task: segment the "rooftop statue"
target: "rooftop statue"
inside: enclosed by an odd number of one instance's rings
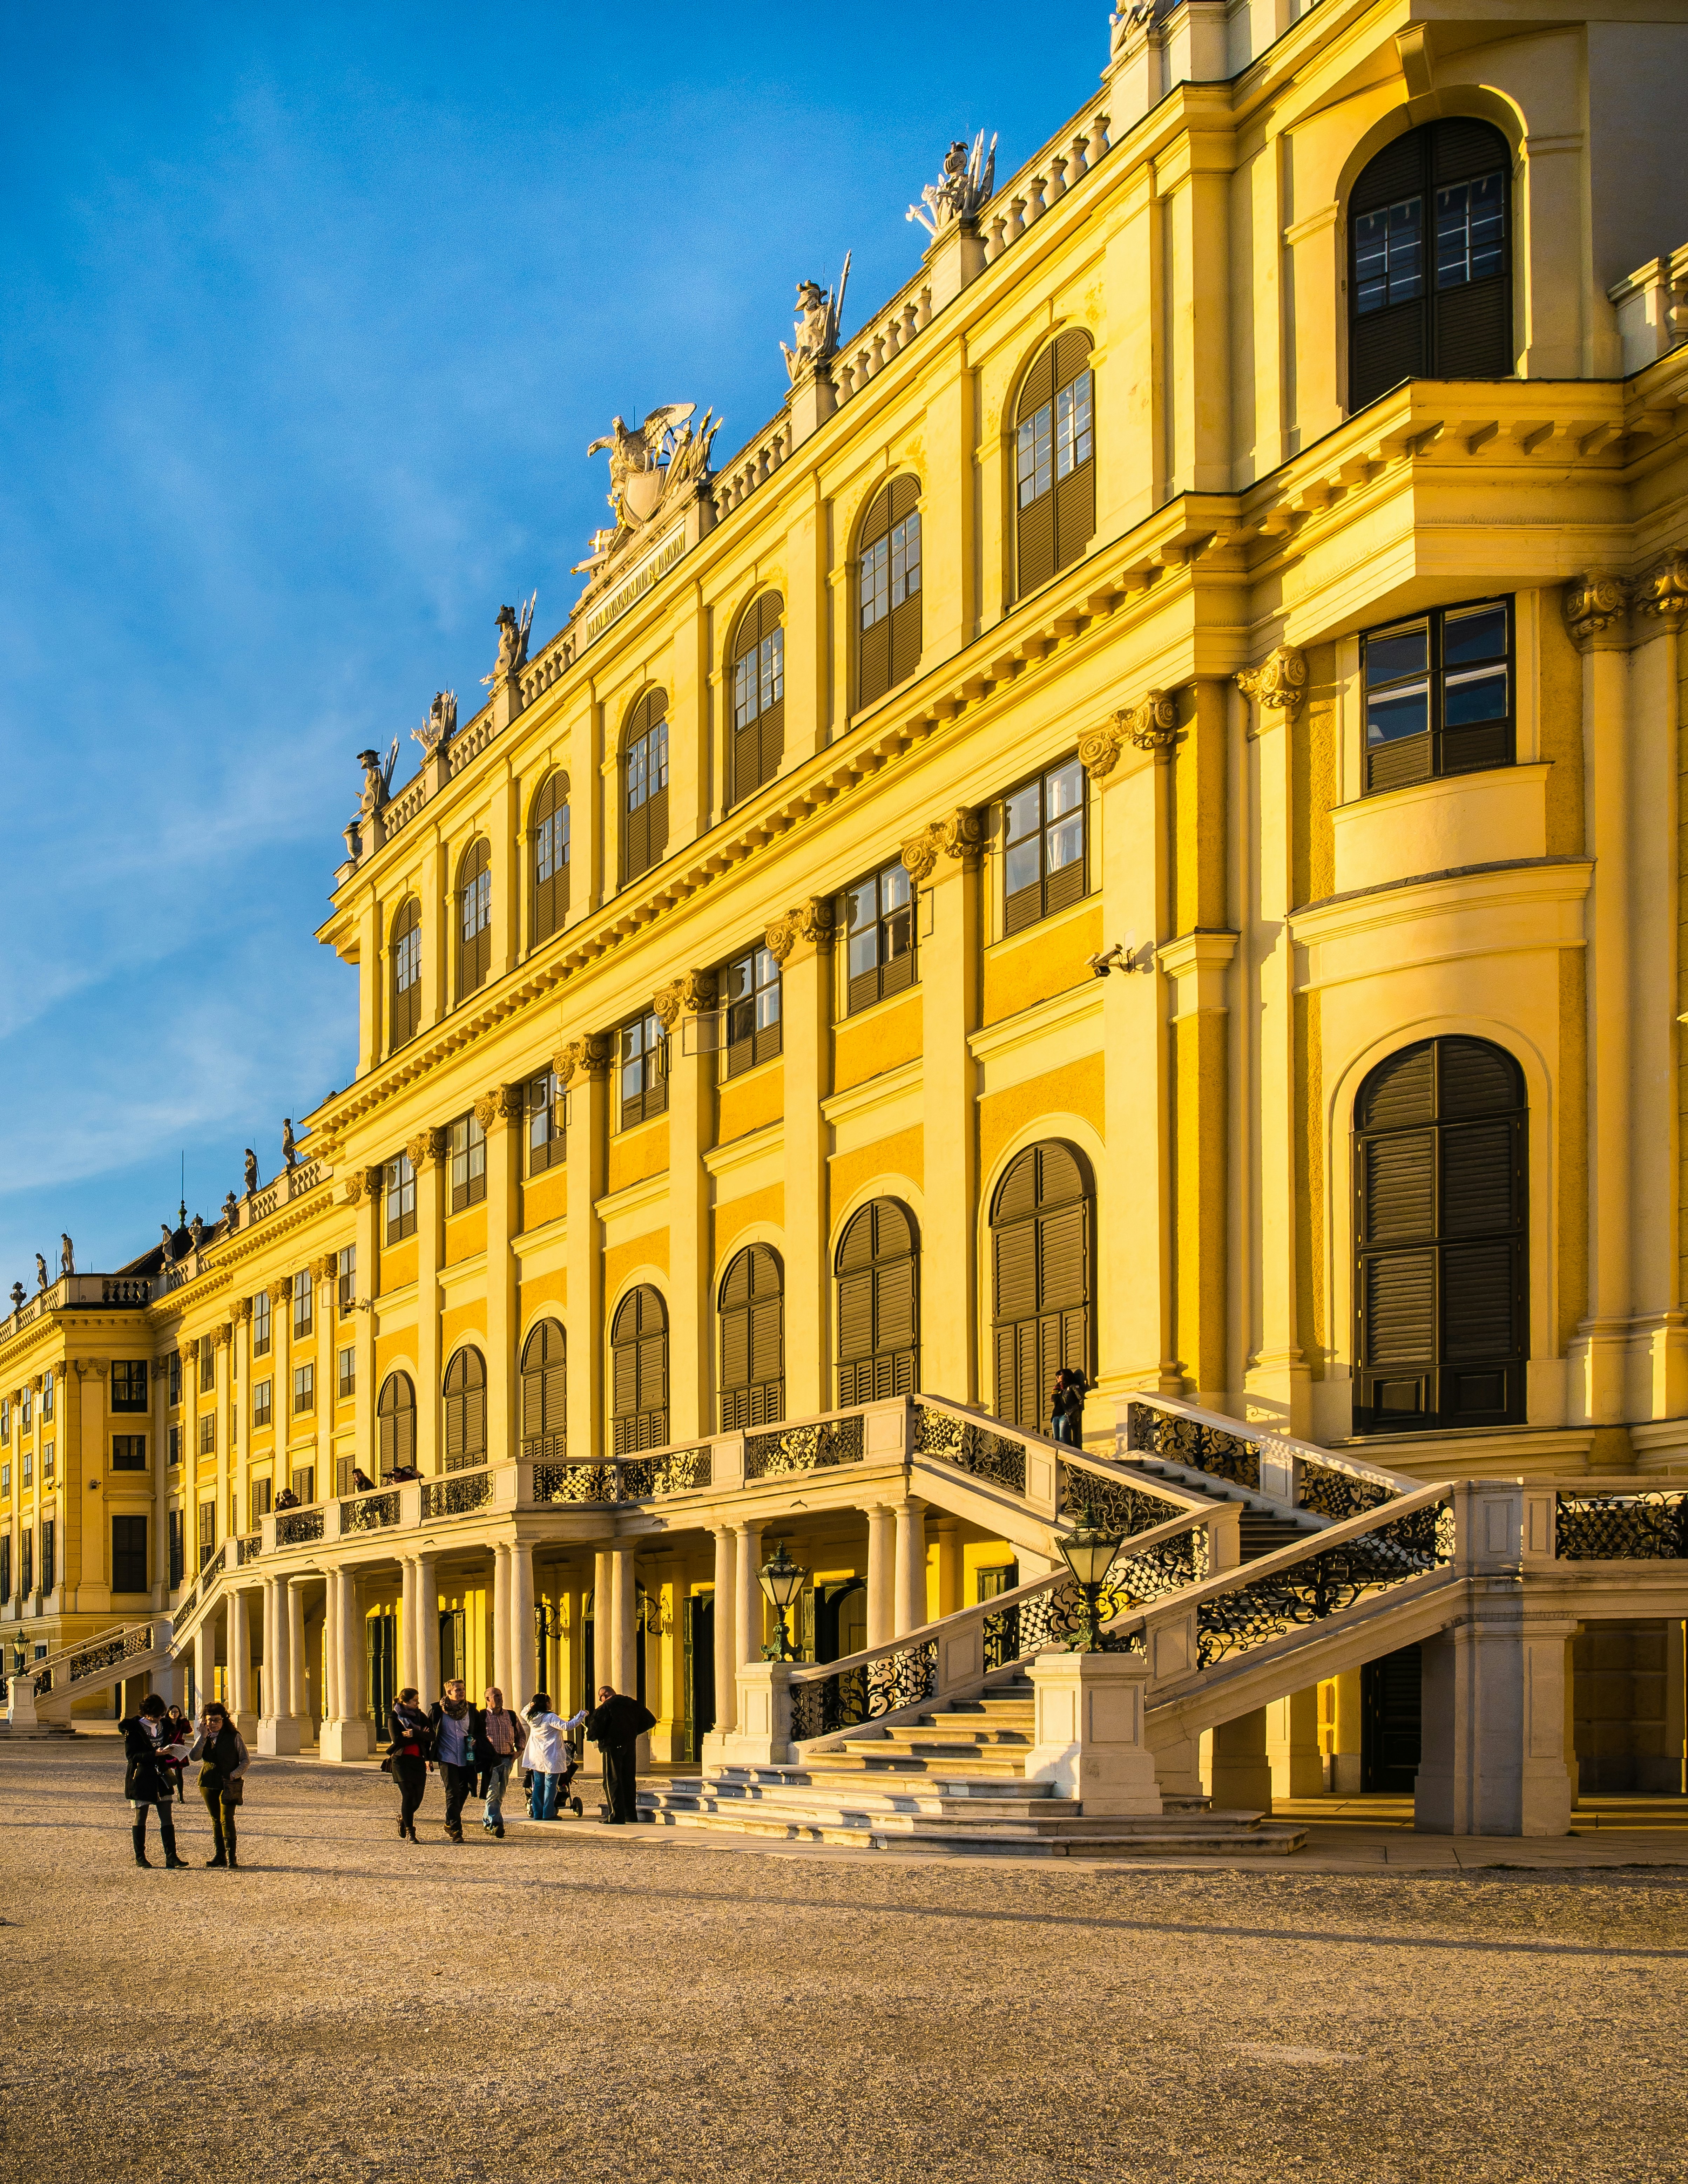
[[[498,655],[493,676],[483,679],[485,684],[514,677],[526,663],[532,624],[537,602],[537,591],[519,611],[506,604],[501,605],[496,619],[499,634]]]
[[[291,1118],[284,1117],[281,1142],[282,1156],[285,1167],[290,1170],[297,1165],[298,1156]]]
[[[358,762],[363,772],[363,778],[358,808],[358,816],[365,820],[379,811],[387,800],[392,774],[399,747],[396,737],[393,741],[384,764],[376,750],[367,749],[358,754]]]
[[[919,221],[934,238],[955,221],[972,219],[993,192],[997,138],[994,134],[987,156],[982,130],[975,138],[970,154],[965,141],[953,141],[945,157],[938,182],[926,186],[921,192],[923,209],[911,204],[905,215],[910,221]]]
[[[411,732],[412,738],[421,745],[426,759],[432,759],[439,755],[455,732],[457,724],[457,699],[454,691],[437,692],[422,727]]]
[[[37,1252],[35,1256],[38,1287],[41,1290],[45,1290],[48,1284],[48,1279],[46,1263],[42,1255]]]
[[[259,1182],[258,1162],[254,1150],[248,1147],[244,1153],[244,1185],[247,1195],[251,1195],[256,1192]]]
[[[789,380],[794,384],[803,371],[829,359],[837,349],[843,302],[850,263],[850,254],[847,253],[836,292],[826,292],[812,279],[797,284],[797,312],[793,345],[781,344]]]
[[[575,572],[595,574],[623,540],[645,527],[682,489],[707,476],[710,449],[719,423],[709,411],[694,430],[694,402],[666,405],[650,412],[642,424],[629,426],[621,416],[613,418],[610,432],[588,445],[588,457],[602,449],[609,450],[610,473],[609,501],[617,520],[613,532],[593,533],[593,553]]]
[[[73,1240],[68,1234],[61,1232],[61,1273],[65,1276],[70,1276],[75,1273]]]

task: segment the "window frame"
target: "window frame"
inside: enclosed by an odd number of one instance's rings
[[[752,601],[739,619],[727,659],[726,703],[728,715],[727,809],[743,803],[776,777],[783,756],[785,633],[783,597],[777,590],[768,590]]]
[[[454,898],[456,917],[457,967],[457,1000],[460,1005],[471,998],[490,981],[492,967],[491,844],[483,835],[470,843],[459,863],[457,885]]]
[[[354,1345],[341,1346],[337,1351],[337,1401],[345,1402],[354,1399],[356,1390],[356,1349]]]
[[[530,898],[529,928],[531,949],[538,949],[564,928],[569,910],[571,853],[571,825],[569,778],[560,769],[553,769],[541,783],[530,810],[528,872]],[[549,857],[549,870],[540,869]]]
[[[216,1429],[216,1415],[214,1410],[198,1414],[197,1452],[200,1457],[214,1455],[217,1448]]]
[[[449,1188],[448,1211],[454,1214],[485,1201],[487,1192],[486,1155],[487,1146],[485,1130],[472,1110],[457,1118],[448,1126]]]
[[[266,1290],[260,1290],[252,1299],[252,1354],[254,1358],[270,1354],[272,1344],[272,1323],[271,1302]]]
[[[253,1431],[268,1430],[273,1427],[273,1375],[253,1384],[252,1393],[252,1427]]]
[[[1039,347],[1021,382],[1011,433],[1009,460],[1014,499],[1015,596],[1023,599],[1083,558],[1095,536],[1096,523],[1096,412],[1093,338],[1087,329],[1070,326]]]
[[[291,1338],[294,1342],[313,1336],[315,1323],[315,1279],[308,1268],[297,1271],[292,1278]]]
[[[113,1360],[111,1370],[111,1407],[114,1412],[143,1414],[148,1410],[150,1375],[148,1360]],[[120,1385],[125,1392],[119,1394]]]
[[[1001,798],[1001,938],[1008,939],[1084,900],[1089,891],[1090,817],[1088,779],[1076,752],[1020,781]],[[1051,869],[1049,853],[1052,835],[1076,822],[1078,832],[1078,855]],[[1038,843],[1038,878],[1011,889],[1016,850],[1035,838]],[[1016,802],[1034,790],[1038,795],[1037,825],[1017,836],[1011,833]],[[1050,785],[1065,776],[1077,792],[1077,803],[1054,815],[1049,810]]]
[[[385,1243],[389,1248],[416,1234],[416,1176],[408,1150],[403,1150],[387,1163],[383,1184]],[[395,1197],[398,1204],[396,1214],[393,1209]]]
[[[632,1129],[668,1112],[668,1034],[654,1010],[647,1010],[618,1027],[616,1064],[617,1134]],[[631,1095],[627,1091],[627,1072],[635,1067],[641,1072],[640,1089]]]
[[[144,1472],[148,1468],[148,1435],[112,1435],[109,1467],[112,1471]]]
[[[643,691],[628,710],[622,733],[617,773],[620,797],[620,887],[625,887],[658,866],[667,853],[669,771],[668,694],[659,685],[651,685]],[[634,803],[636,758],[639,800]]]
[[[315,1373],[315,1360],[296,1364],[293,1368],[292,1416],[296,1417],[315,1412],[316,1407]]]
[[[1360,632],[1358,670],[1361,797],[1366,799],[1423,783],[1513,767],[1518,762],[1518,616],[1515,593],[1439,605]],[[1506,676],[1507,706],[1500,721],[1456,724],[1452,734],[1468,737],[1474,749],[1479,731],[1497,740],[1503,755],[1473,764],[1447,765],[1446,709],[1451,672],[1455,683],[1474,683],[1498,671]],[[1506,616],[1505,650],[1451,671],[1445,663],[1448,621],[1474,618],[1499,610]],[[1426,683],[1426,729],[1412,736],[1369,742],[1372,698],[1407,695],[1418,678]],[[1422,625],[1426,632],[1424,669],[1371,681],[1371,647],[1407,637]],[[1405,761],[1409,745],[1418,744],[1422,734],[1426,763],[1423,770],[1412,771]],[[1374,766],[1373,759],[1389,754],[1394,761],[1387,769]]]
[[[917,673],[923,650],[924,570],[921,479],[906,471],[883,484],[870,499],[857,536],[854,565],[854,622],[857,711],[870,706]]]
[[[523,1132],[526,1173],[529,1178],[561,1166],[566,1160],[566,1124],[564,1095],[554,1070],[549,1069],[526,1080],[523,1088],[524,1124]],[[543,1134],[536,1144],[535,1131],[543,1120]]]
[[[422,924],[421,901],[413,895],[401,902],[389,932],[389,1053],[397,1051],[415,1037],[421,1026]]]
[[[764,941],[758,941],[749,950],[727,961],[718,977],[717,989],[721,995],[721,1079],[727,1082],[778,1057],[783,1052],[783,970],[779,961]],[[735,994],[733,982],[743,974],[746,990]],[[765,996],[772,995],[772,1015],[765,1017]]]
[[[883,1000],[911,989],[919,983],[918,931],[920,893],[918,884],[898,858],[871,872],[839,894],[834,924],[842,944],[839,952],[844,984],[844,1017],[857,1016]],[[855,940],[869,929],[869,925],[854,926],[851,922],[855,899],[871,885],[875,890],[875,912],[870,922],[874,935],[875,962],[858,972],[852,968]],[[887,955],[884,937],[889,927],[906,918],[908,944],[899,954]],[[906,889],[906,900],[885,908],[883,889],[887,881]],[[906,961],[906,973],[897,967]],[[866,982],[874,981],[871,993]]]

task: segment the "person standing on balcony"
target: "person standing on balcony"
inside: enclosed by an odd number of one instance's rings
[[[150,1869],[151,1862],[146,1855],[146,1826],[148,1810],[156,1810],[166,1869],[184,1869],[187,1863],[177,1856],[171,1806],[174,1791],[169,1769],[160,1755],[165,1736],[166,1705],[162,1697],[151,1696],[142,1701],[138,1713],[119,1724],[126,1741],[125,1792],[133,1815],[131,1834],[136,1865]]]
[[[637,1763],[638,1738],[655,1725],[655,1717],[633,1696],[617,1694],[611,1686],[599,1687],[599,1704],[586,1719],[587,1736],[601,1747],[609,1825],[637,1822]]]
[[[537,1821],[556,1820],[559,1792],[571,1772],[567,1741],[567,1733],[588,1720],[585,1708],[565,1723],[553,1711],[550,1694],[537,1692],[526,1712],[529,1730],[522,1763],[532,1776],[529,1794],[529,1816]]]
[[[202,1762],[199,1788],[213,1824],[214,1855],[206,1862],[208,1868],[237,1869],[235,1809],[243,1800],[243,1780],[250,1758],[242,1736],[220,1704],[213,1702],[203,1709],[199,1733],[187,1757]]]
[[[446,1682],[443,1699],[433,1705],[430,1715],[435,1761],[438,1767],[447,1797],[444,1830],[448,1841],[460,1845],[464,1840],[461,1820],[463,1803],[475,1788],[481,1751],[484,1748],[483,1716],[467,1702],[465,1685],[460,1678]]]
[[[504,1708],[501,1689],[494,1686],[487,1688],[481,1719],[483,1736],[481,1749],[479,1793],[483,1800],[483,1828],[499,1839],[504,1837],[502,1803],[509,1777],[522,1742],[521,1722]]]
[[[401,1796],[398,1837],[416,1842],[415,1816],[425,1793],[432,1736],[429,1717],[417,1707],[417,1688],[409,1685],[398,1693],[390,1714],[392,1737],[388,1769]]]

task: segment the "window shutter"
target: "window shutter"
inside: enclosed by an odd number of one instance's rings
[[[647,820],[644,870],[653,868],[661,861],[666,853],[668,833],[668,789],[666,784],[649,798],[645,807]]]
[[[1426,376],[1429,369],[1426,313],[1424,302],[1415,298],[1351,320],[1348,407],[1351,413],[1358,411],[1408,378]]]
[[[465,1446],[465,1410],[464,1397],[460,1388],[453,1386],[448,1389],[445,1405],[445,1455],[448,1468],[461,1462]]]
[[[1034,881],[1006,896],[1004,906],[1004,938],[1011,937],[1038,922],[1043,913],[1043,886],[1041,881]]]
[[[722,1388],[737,1390],[747,1386],[751,1378],[750,1351],[750,1310],[747,1303],[734,1306],[723,1314],[721,1326],[722,1345]]]
[[[1038,1259],[1036,1221],[1028,1219],[997,1231],[994,1240],[996,1307],[998,1318],[1014,1319],[1034,1316],[1038,1308]]]
[[[1017,524],[1018,554],[1018,592],[1022,598],[1048,582],[1056,571],[1056,493],[1050,489],[1019,509]]]
[[[618,1417],[632,1414],[638,1408],[638,1346],[636,1341],[619,1340],[613,1351],[613,1408]]]
[[[783,1300],[777,1296],[759,1301],[750,1308],[749,1374],[752,1381],[760,1383],[783,1378]]]
[[[1045,1214],[1039,1223],[1039,1290],[1037,1307],[1046,1312],[1083,1304],[1088,1295],[1085,1205],[1075,1203]]]
[[[892,1262],[877,1270],[876,1306],[876,1349],[881,1352],[911,1347],[916,1339],[916,1309],[914,1263],[911,1256]]]
[[[1436,1112],[1445,1120],[1489,1114],[1523,1106],[1523,1091],[1517,1067],[1501,1051],[1480,1041],[1455,1038],[1439,1042],[1435,1052],[1437,1084]]]
[[[1435,1353],[1435,1253],[1429,1250],[1375,1257],[1367,1261],[1363,1291],[1365,1321],[1364,1362],[1375,1368],[1429,1367]]]
[[[666,1333],[644,1337],[638,1347],[638,1401],[641,1411],[665,1413],[667,1402],[667,1345]],[[656,1445],[662,1436],[659,1434],[650,1445]]]
[[[889,489],[888,520],[884,527],[888,531],[916,510],[920,498],[920,482],[911,475],[904,474],[894,480]]]
[[[1362,1188],[1361,1237],[1367,1245],[1392,1244],[1429,1238],[1435,1232],[1435,1139],[1429,1130],[1373,1140],[1362,1146]]]
[[[858,706],[864,707],[883,696],[891,686],[891,634],[893,616],[883,616],[870,627],[861,632]]]
[[[1513,1217],[1513,1123],[1509,1118],[1464,1125],[1442,1131],[1441,1234],[1465,1237],[1509,1229]]]
[[[1076,466],[1067,476],[1057,482],[1054,494],[1054,560],[1056,571],[1066,568],[1083,554],[1095,529],[1095,470],[1094,455]]]
[[[922,588],[894,607],[889,617],[889,686],[894,687],[916,672],[922,651]]]
[[[1056,383],[1056,348],[1050,344],[1039,354],[1025,379],[1016,411],[1016,425],[1033,416],[1039,409],[1053,402]]]
[[[1053,348],[1053,387],[1057,389],[1069,383],[1088,368],[1092,348],[1091,337],[1083,329],[1069,329],[1058,336]]]
[[[1039,1201],[1037,1157],[1035,1148],[1021,1154],[1012,1164],[998,1190],[994,1218],[1006,1223],[1034,1212]]]
[[[1358,1126],[1362,1130],[1382,1130],[1432,1122],[1435,1113],[1435,1043],[1427,1041],[1407,1049],[1379,1066],[1363,1087]]]
[[[1477,1362],[1507,1358],[1517,1347],[1513,1315],[1513,1247],[1509,1240],[1457,1245],[1443,1253],[1442,1279],[1443,1356],[1453,1362]]]

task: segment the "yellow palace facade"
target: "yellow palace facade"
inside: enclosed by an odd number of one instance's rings
[[[1680,1148],[1682,616],[1688,605],[1688,197],[1675,152],[1688,14],[1671,4],[1617,23],[1585,5],[1519,25],[1480,7],[1190,0],[1116,17],[1101,87],[1006,181],[985,142],[955,146],[916,213],[928,243],[908,285],[842,342],[832,298],[807,288],[774,421],[728,461],[689,400],[609,434],[613,522],[592,542],[581,599],[547,642],[506,610],[486,705],[462,723],[441,693],[415,778],[397,788],[373,752],[320,939],[357,972],[359,1064],[278,1177],[113,1275],[64,1274],[0,1322],[3,1629],[18,1669],[111,1627],[148,1624],[148,1671],[225,1691],[270,1750],[363,1755],[394,1686],[461,1673],[577,1702],[595,1676],[647,1694],[659,1761],[725,1752],[770,1624],[755,1574],[778,1538],[809,1574],[794,1634],[805,1660],[835,1663],[1048,1576],[1080,1496],[1048,1485],[1051,1385],[1063,1367],[1089,1384],[1077,1461],[1117,1467],[1215,1418],[1253,1435],[1262,1507],[1279,1461],[1418,1481],[1663,1481],[1688,1468]],[[1682,1734],[1681,1611],[1663,1596],[1566,1624],[1565,1712],[1586,1786],[1674,1790]],[[1231,1741],[1287,1789],[1384,1780],[1390,1690],[1357,1661],[1252,1706]],[[1172,1466],[1167,1517],[1200,1498]]]

